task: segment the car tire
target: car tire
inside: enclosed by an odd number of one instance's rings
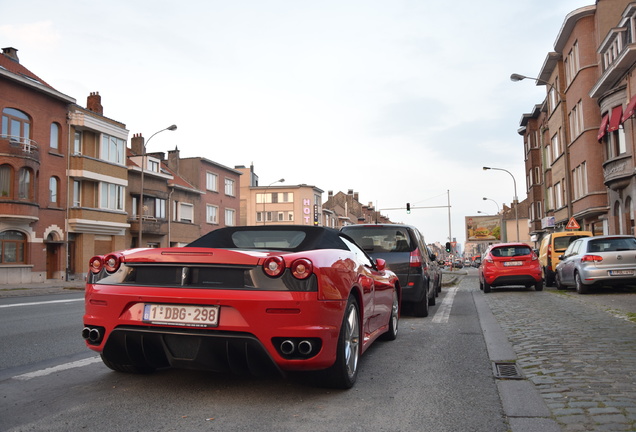
[[[555,285],[558,290],[565,290],[567,287],[562,283],[561,278],[558,272],[557,271],[555,278]]]
[[[483,292],[486,293],[490,293],[491,291],[491,285],[484,281],[483,286]]]
[[[155,371],[155,369],[149,366],[145,365],[133,365],[116,363],[109,360],[101,353],[101,358],[104,364],[109,368],[115,371],[119,372],[137,374],[147,374],[151,373]]]
[[[534,286],[535,291],[543,291],[544,287],[544,285],[543,280],[539,280],[541,281],[536,282]]]
[[[436,294],[435,296],[436,291],[434,288],[432,292],[431,290],[430,292],[432,295],[429,294],[429,298],[428,303],[429,306],[434,306],[436,303]]]
[[[479,288],[482,292],[484,288],[483,281],[482,283],[481,279],[479,279]]]
[[[361,341],[360,316],[357,300],[352,296],[348,301],[342,323],[337,344],[336,360],[334,364],[326,370],[328,380],[333,388],[348,389],[354,386],[358,373],[358,364],[360,355]]]
[[[427,293],[425,293],[422,300],[418,302],[413,303],[413,312],[416,317],[428,317],[429,313],[429,301]]]
[[[554,285],[556,278],[555,273],[552,272],[544,267],[543,269],[545,284],[546,286],[550,287]]]
[[[575,287],[578,294],[585,294],[589,293],[590,289],[589,287],[583,284],[579,273],[575,272],[574,276],[575,282]]]
[[[399,322],[399,301],[397,291],[394,290],[392,307],[391,314],[389,318],[388,328],[387,332],[383,334],[380,338],[386,341],[392,341],[397,338]]]

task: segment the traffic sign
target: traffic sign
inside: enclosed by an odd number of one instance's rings
[[[566,229],[572,230],[576,230],[580,229],[580,226],[574,217],[571,217],[569,221],[565,228]]]

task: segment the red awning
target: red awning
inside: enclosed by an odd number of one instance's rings
[[[613,132],[619,129],[620,126],[622,122],[622,116],[623,112],[622,109],[622,105],[613,108],[611,113],[609,125],[608,132]]]
[[[634,113],[636,109],[636,95],[634,95],[630,100],[622,117],[622,122],[624,122],[631,117]]]
[[[609,122],[609,114],[607,114],[603,116],[600,127],[598,132],[597,139],[599,141],[601,141],[607,132],[607,130]]]

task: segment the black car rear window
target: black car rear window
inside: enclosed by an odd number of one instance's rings
[[[355,229],[343,229],[342,231],[354,240],[361,248],[367,252],[409,252],[414,249],[408,232],[405,228],[381,227],[376,228],[372,227],[364,227],[360,228],[356,227]]]

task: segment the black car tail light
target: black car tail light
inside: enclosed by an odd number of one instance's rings
[[[410,262],[410,267],[420,267],[422,264],[422,257],[420,252],[419,249],[415,249],[410,253],[410,257],[409,264]]]
[[[285,263],[283,258],[279,256],[273,256],[266,259],[263,264],[263,270],[268,276],[273,277],[277,277],[281,276],[284,272],[285,268]]]

